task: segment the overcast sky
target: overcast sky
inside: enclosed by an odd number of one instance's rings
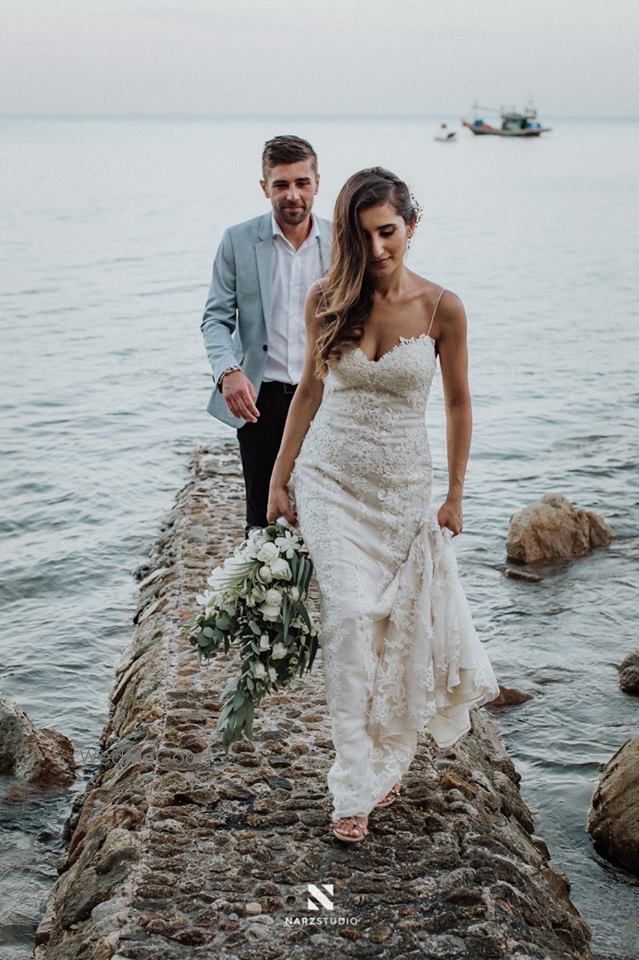
[[[532,95],[542,115],[639,116],[639,0],[359,0],[17,0],[0,0],[0,113],[131,113],[460,114],[477,98],[485,104],[520,103]]]

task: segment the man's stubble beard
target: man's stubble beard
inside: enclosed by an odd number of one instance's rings
[[[297,209],[293,210],[280,207],[276,210],[276,215],[287,224],[292,226],[301,224],[310,214],[311,209],[306,203],[302,209]]]

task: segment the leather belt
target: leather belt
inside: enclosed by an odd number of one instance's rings
[[[285,394],[294,394],[298,385],[279,381],[266,381],[262,383],[262,389],[267,388],[276,390]]]

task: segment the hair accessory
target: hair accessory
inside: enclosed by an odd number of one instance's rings
[[[423,214],[423,209],[421,205],[414,196],[412,192],[409,193],[410,197],[413,208],[415,212],[415,220],[417,224],[421,221]]]

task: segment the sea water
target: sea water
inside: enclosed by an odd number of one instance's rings
[[[409,255],[409,266],[462,296],[468,313],[474,438],[466,485],[464,534],[455,541],[462,576],[476,622],[501,682],[534,693],[534,699],[499,715],[500,730],[522,776],[522,791],[555,863],[570,875],[573,899],[593,929],[593,949],[602,957],[632,956],[638,940],[637,880],[597,856],[585,828],[590,797],[604,763],[637,728],[638,702],[618,691],[616,666],[637,643],[639,385],[638,380],[639,122],[552,119],[553,132],[533,141],[477,138],[461,130],[455,143],[433,141],[441,118],[389,119],[31,118],[0,118],[0,483],[0,584],[1,690],[26,710],[36,725],[57,728],[74,741],[80,774],[71,792],[38,801],[0,804],[0,935],[6,960],[31,956],[34,923],[55,876],[61,827],[71,801],[95,769],[115,663],[132,636],[131,616],[136,597],[135,569],[141,564],[185,475],[191,448],[233,434],[204,412],[212,382],[199,328],[215,248],[225,227],[270,209],[259,186],[261,145],[271,136],[292,131],[311,140],[319,154],[321,182],[315,210],[329,217],[337,191],[349,174],[364,166],[383,164],[407,179],[425,209]],[[560,564],[538,585],[505,579],[505,538],[512,513],[552,490],[607,518],[617,535],[610,546],[576,562]],[[442,392],[437,378],[428,412],[437,498],[446,488]],[[14,786],[5,776],[0,794]]]

